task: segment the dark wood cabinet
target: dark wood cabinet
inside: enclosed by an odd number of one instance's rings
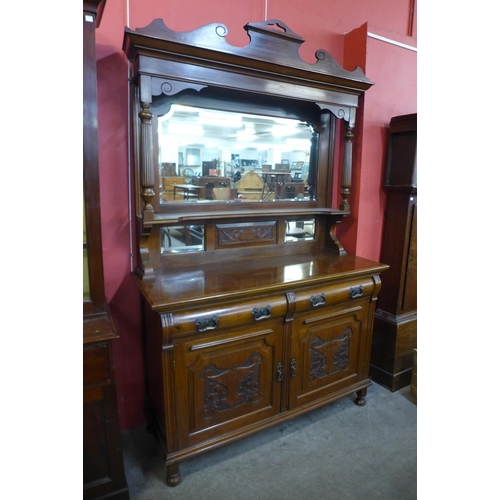
[[[83,496],[85,500],[105,498],[120,500],[128,500],[129,496],[124,470],[120,434],[120,429],[117,406],[117,399],[112,358],[112,350],[113,340],[117,338],[107,314],[84,319],[83,368]]]
[[[98,149],[97,140],[97,105],[95,33],[103,12],[105,0],[86,0],[83,5],[83,163],[84,239],[83,245],[84,261],[83,322],[83,498],[87,500],[104,498],[108,499],[125,500],[129,498],[123,463],[117,401],[112,352],[113,342],[117,337],[109,313],[104,291],[100,214]]]
[[[388,266],[348,254],[335,236],[335,226],[349,215],[353,131],[359,96],[372,85],[359,68],[352,72],[344,71],[325,51],[318,51],[316,66],[303,62],[296,52],[303,39],[279,20],[245,25],[252,42],[245,48],[235,48],[224,42],[225,26],[215,23],[185,34],[172,31],[156,19],[147,27],[125,32],[124,49],[135,70],[131,80],[135,121],[133,132],[136,188],[137,253],[140,257],[135,277],[143,299],[148,422],[166,451],[166,483],[175,487],[181,480],[179,465],[181,461],[353,393],[359,406],[366,404],[373,319],[381,284],[380,275]],[[180,148],[191,139],[175,139],[186,124],[198,132],[188,149],[217,157],[219,166],[233,171],[240,158],[245,162],[245,177],[255,179],[255,196],[221,200],[159,200],[158,166],[184,154],[172,147],[176,140]],[[289,158],[278,157],[288,139],[293,139],[297,150],[292,161],[303,161],[306,184],[301,197],[267,196],[261,173],[251,165],[269,164],[284,165]],[[341,178],[341,207],[331,207],[336,128],[343,125],[344,142]],[[197,239],[188,241],[181,236],[196,230]],[[219,150],[213,151],[215,133]],[[155,137],[168,129],[168,137]],[[252,144],[244,150],[243,138]],[[160,152],[157,144],[167,144]]]
[[[383,291],[380,295],[378,307],[375,315],[373,341],[370,371],[371,378],[394,391],[410,384],[413,366],[413,353],[417,345],[417,114],[394,117],[390,124],[390,140],[385,189],[387,193],[387,203],[382,255],[382,261],[390,265],[390,269],[383,276]]]

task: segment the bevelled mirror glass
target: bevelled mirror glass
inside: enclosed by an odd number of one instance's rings
[[[314,240],[315,236],[315,219],[309,220],[289,220],[285,221],[285,243],[291,242],[302,241]]]
[[[203,251],[205,243],[205,229],[203,225],[191,225],[187,226],[180,226],[162,227],[160,230],[161,252],[162,254],[169,253],[182,253]]]
[[[314,199],[315,190],[311,184],[316,182],[316,166],[311,169],[315,176],[310,176],[310,164],[316,160],[317,135],[309,123],[293,118],[211,109],[176,103],[169,107],[168,112],[158,117],[158,159],[160,204],[179,203],[210,203],[217,202],[234,203],[251,202],[310,201]]]

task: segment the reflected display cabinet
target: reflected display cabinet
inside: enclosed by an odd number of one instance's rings
[[[133,156],[135,160],[135,205],[138,265],[135,277],[143,298],[148,423],[166,450],[166,483],[173,487],[181,481],[179,464],[186,459],[353,393],[358,406],[366,403],[374,312],[385,265],[348,254],[335,236],[336,225],[349,215],[353,130],[360,97],[373,85],[359,68],[347,72],[324,50],[317,51],[315,64],[304,63],[298,52],[304,40],[278,19],[245,25],[250,40],[246,47],[233,47],[224,39],[228,28],[215,22],[190,32],[174,32],[158,19],[143,29],[125,30],[123,47],[132,67]],[[336,135],[343,137],[339,208],[332,207]]]
[[[103,13],[106,0],[84,0],[83,5],[83,221],[83,400],[83,500],[100,499],[129,500],[129,494],[124,470],[112,352],[114,340],[118,338],[110,316],[105,296],[101,236],[97,123],[97,94],[95,32]]]

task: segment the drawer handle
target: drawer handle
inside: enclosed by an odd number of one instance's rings
[[[257,321],[271,317],[271,309],[272,309],[271,305],[266,305],[268,306],[257,308],[253,308],[252,313],[254,320]]]
[[[215,315],[214,316],[207,318],[200,318],[195,321],[195,324],[199,332],[203,332],[208,330],[212,330],[218,327],[219,321],[219,317]]]
[[[277,364],[277,381],[280,382],[283,380],[283,366],[281,362]]]
[[[318,307],[316,306],[324,305],[326,302],[326,294],[324,293],[322,293],[318,295],[311,296],[310,300],[313,307]]]
[[[296,361],[297,360],[293,359],[291,361],[291,376],[292,378],[296,376],[297,372],[296,371],[297,366]]]
[[[360,286],[352,287],[350,289],[350,295],[351,299],[357,298],[362,296],[363,294],[363,289],[364,289],[362,285],[358,285]]]

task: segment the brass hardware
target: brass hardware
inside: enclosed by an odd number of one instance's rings
[[[297,364],[295,359],[292,359],[291,362],[291,376],[292,378],[296,376],[297,373],[296,372]]]

